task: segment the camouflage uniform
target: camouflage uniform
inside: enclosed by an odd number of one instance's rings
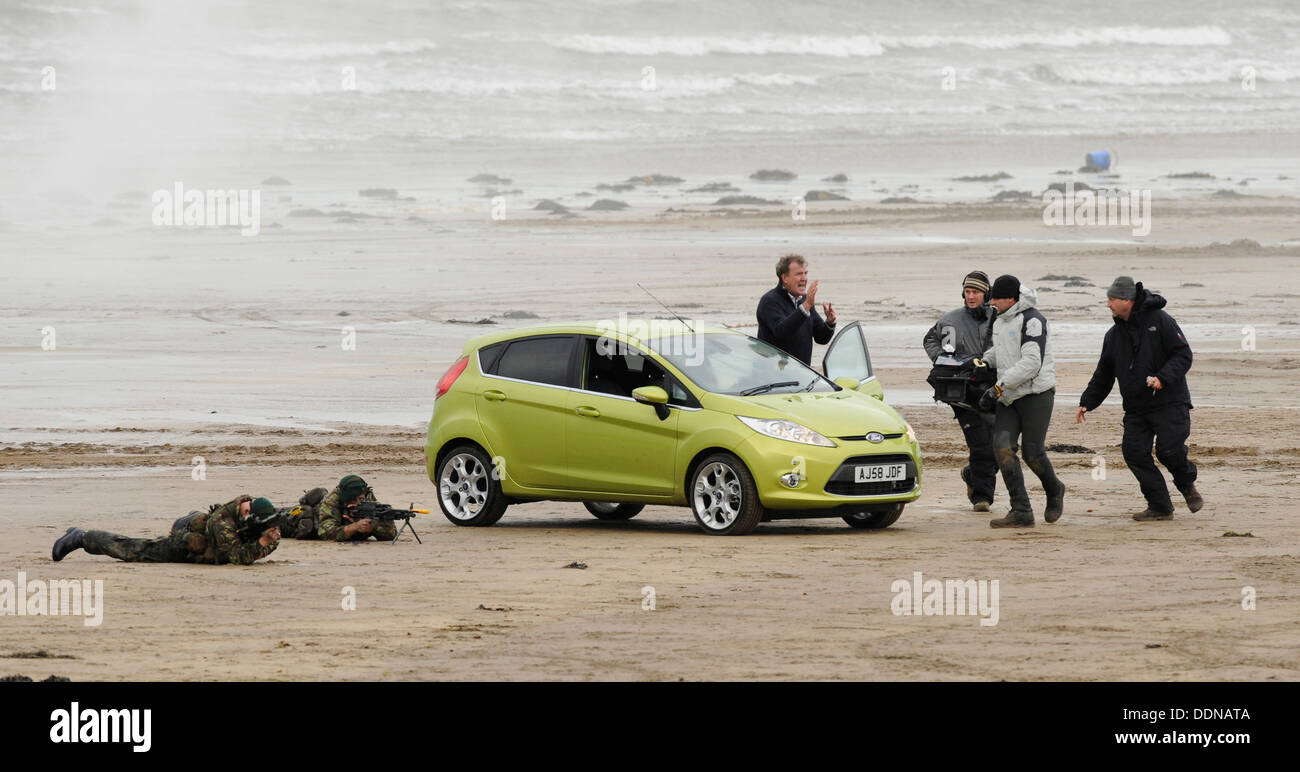
[[[127,562],[175,562],[248,565],[272,553],[278,545],[262,546],[258,540],[247,542],[241,540],[237,533],[240,525],[239,506],[253,498],[244,494],[223,505],[216,505],[207,513],[195,512],[176,521],[170,535],[155,539],[137,539],[97,530],[85,531],[82,546],[87,553],[107,555]]]
[[[329,492],[326,488],[316,488],[304,493],[297,506],[277,508],[275,524],[281,531],[282,537],[305,540],[313,540],[319,538],[317,530],[317,507]]]
[[[356,533],[349,538],[344,532],[344,528],[350,521],[344,519],[344,515],[350,511],[340,501],[341,495],[337,486],[316,506],[317,530],[320,539],[328,541],[362,541],[372,536],[381,541],[393,541],[398,533],[394,520],[374,520],[372,533]],[[376,500],[372,491],[364,495],[367,500]]]

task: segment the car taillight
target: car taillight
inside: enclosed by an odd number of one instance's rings
[[[462,357],[453,364],[442,376],[437,385],[435,400],[445,394],[451,387],[455,381],[464,370],[468,363],[468,357]]]

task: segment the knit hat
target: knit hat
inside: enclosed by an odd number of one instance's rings
[[[990,299],[1007,298],[1020,300],[1020,281],[1017,277],[1010,275],[1002,275],[995,280],[991,288]]]
[[[990,285],[988,277],[984,272],[976,270],[971,272],[964,277],[962,288],[974,288],[987,294],[990,289]]]
[[[343,501],[349,501],[360,495],[364,495],[368,488],[368,486],[362,478],[353,474],[349,474],[340,479],[338,486]]]
[[[252,501],[250,507],[250,513],[254,515],[268,515],[275,513],[275,508],[272,502],[268,499],[264,497],[259,497]]]
[[[1107,296],[1111,298],[1130,300],[1135,299],[1137,294],[1136,284],[1131,276],[1118,276],[1112,283],[1107,292]]]

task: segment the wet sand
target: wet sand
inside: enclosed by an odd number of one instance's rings
[[[793,224],[788,214],[613,212],[576,222],[533,218],[480,227],[387,226],[283,231],[249,245],[223,234],[111,233],[91,252],[73,234],[33,236],[13,281],[35,289],[2,315],[6,398],[0,488],[11,502],[0,579],[103,579],[103,625],[87,628],[78,617],[6,617],[0,625],[0,675],[63,675],[78,680],[396,679],[589,679],[1294,680],[1300,677],[1300,523],[1300,416],[1294,398],[1300,366],[1300,203],[1285,198],[1243,202],[1204,200],[1166,204],[1144,244],[1132,244],[1126,229],[1046,228],[1038,205],[878,207],[840,202],[809,204],[809,220]],[[699,532],[688,510],[652,507],[625,524],[596,521],[577,503],[516,506],[492,529],[457,528],[441,517],[420,459],[435,380],[479,328],[444,321],[493,317],[503,326],[655,312],[635,281],[694,318],[746,328],[777,256],[792,249],[804,253],[842,320],[862,319],[885,392],[917,429],[925,457],[924,494],[885,532],[859,532],[836,520],[769,523],[747,538],[713,538]],[[920,333],[958,300],[960,277],[971,268],[1016,274],[1041,290],[1040,307],[1056,328],[1058,395],[1050,440],[1096,451],[1050,454],[1069,490],[1059,524],[996,532],[966,505],[958,472],[965,449],[948,408],[928,401]],[[1191,448],[1207,507],[1165,523],[1133,523],[1142,498],[1121,457],[1118,394],[1079,428],[1071,415],[1108,325],[1103,287],[1117,273],[1129,273],[1166,294],[1195,351]],[[361,473],[389,503],[434,509],[415,523],[425,543],[343,545],[286,541],[269,559],[249,568],[126,564],[79,552],[58,564],[49,561],[49,544],[71,524],[152,537],[180,513],[245,492],[286,502],[347,472]],[[999,580],[999,622],[989,628],[972,616],[894,616],[891,583],[920,571],[925,578]],[[39,329],[58,328],[58,350],[40,351]],[[355,351],[338,347],[344,323],[358,331]],[[4,655],[38,650],[73,659],[10,659]],[[1084,277],[1086,287],[1036,279],[1050,274]],[[206,480],[191,479],[193,457],[204,457]],[[504,319],[511,309],[536,313],[538,321]],[[1254,588],[1257,608],[1242,609],[1244,587]],[[1255,351],[1241,348],[1246,327],[1255,330]],[[655,609],[643,610],[644,587],[654,587]],[[341,608],[347,587],[355,589],[356,610]],[[1096,455],[1105,459],[1106,479],[1093,479]],[[1007,508],[1000,482],[994,515]],[[1245,237],[1263,245],[1221,246]]]

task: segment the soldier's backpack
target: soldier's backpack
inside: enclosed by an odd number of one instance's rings
[[[184,545],[191,553],[202,554],[206,551],[207,545],[206,529],[209,515],[221,505],[212,505],[208,512],[194,511],[174,521],[172,528],[172,535],[183,534]]]

